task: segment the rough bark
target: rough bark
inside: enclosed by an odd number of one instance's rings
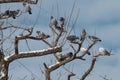
[[[0,4],[3,3],[7,3],[20,2],[27,2],[31,4],[37,4],[38,0],[33,1],[31,0],[0,0]]]

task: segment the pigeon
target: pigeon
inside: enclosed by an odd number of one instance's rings
[[[73,55],[73,53],[71,52],[64,54],[59,54],[58,57],[59,61],[61,61],[71,58]]]
[[[60,33],[62,31],[63,32],[67,32],[63,27],[57,26],[54,28],[57,29]]]
[[[88,38],[94,42],[95,41],[101,41],[99,42],[103,41],[99,38],[95,36],[88,36]]]
[[[5,15],[6,15],[13,18],[14,19],[16,19],[16,16],[19,14],[20,10],[15,10],[17,11],[13,10],[15,11],[7,10],[5,11]]]
[[[71,35],[65,38],[71,42],[71,43],[77,41],[75,40],[80,38],[74,35]]]
[[[19,13],[20,10],[15,10],[17,11],[9,11],[9,15],[14,19],[16,19],[16,17]]]
[[[60,17],[59,21],[60,19],[60,25],[62,28],[65,22],[65,19],[62,17]]]
[[[84,40],[86,36],[86,32],[84,28],[81,33],[81,36],[80,41]]]
[[[52,16],[50,18],[50,24],[51,28],[52,26],[57,27],[58,23],[56,19]]]
[[[87,52],[86,53],[87,49],[82,47],[80,48],[82,49],[80,49],[82,53],[82,54],[86,54],[87,53],[88,55],[92,55],[91,54],[89,51]]]
[[[110,56],[111,55],[110,52],[109,52],[105,49],[101,47],[99,49],[99,53],[104,56]]]
[[[28,14],[32,14],[31,10],[32,10],[29,4],[24,2],[23,4],[24,8],[24,11],[30,13]]]
[[[16,16],[19,14],[20,10],[16,10],[18,11],[13,11],[9,12],[13,14],[12,15],[13,19],[16,19]]]
[[[43,38],[44,39],[50,37],[50,35],[46,35],[46,34],[40,31],[36,31],[36,33],[37,33],[39,38]]]
[[[43,37],[46,36],[43,32],[39,31],[36,31],[36,33],[37,33],[39,37]]]

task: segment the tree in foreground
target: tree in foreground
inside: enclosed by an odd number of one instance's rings
[[[51,73],[62,66],[68,63],[74,63],[71,61],[76,60],[86,61],[85,56],[91,56],[92,55],[92,59],[88,69],[84,73],[79,79],[80,80],[85,80],[94,68],[95,63],[98,57],[103,56],[109,56],[111,55],[111,51],[107,51],[107,50],[103,48],[99,48],[99,51],[93,55],[92,54],[94,54],[90,52],[91,48],[97,43],[102,41],[101,39],[95,36],[87,34],[87,32],[85,29],[81,30],[80,34],[78,36],[74,34],[71,34],[71,32],[74,28],[75,27],[74,24],[70,30],[68,29],[69,25],[66,24],[69,24],[70,17],[69,16],[68,21],[65,17],[61,17],[57,20],[54,16],[50,16],[50,22],[49,27],[51,31],[54,34],[45,34],[44,32],[37,30],[36,32],[33,27],[30,28],[18,26],[19,25],[10,24],[6,26],[3,25],[5,25],[4,21],[7,19],[12,18],[17,20],[17,17],[21,17],[22,14],[27,14],[31,15],[32,13],[31,8],[29,4],[37,4],[38,1],[26,0],[1,0],[0,3],[7,3],[18,2],[22,2],[24,7],[24,11],[16,10],[7,10],[3,12],[0,13],[0,29],[1,35],[0,33],[1,38],[0,45],[0,80],[8,80],[11,78],[8,76],[9,72],[9,65],[14,61],[18,59],[42,56],[54,54],[53,55],[56,61],[55,60],[55,64],[49,65],[45,63],[43,63],[43,64],[45,68],[44,73],[46,80],[53,80],[55,79],[51,79]],[[39,50],[30,51],[20,52],[19,48],[20,42],[21,41],[22,41],[25,40],[41,41],[43,42],[50,48]],[[67,70],[70,72],[67,77],[68,79],[69,80],[72,76],[76,76],[76,73],[69,71],[69,69],[65,69]],[[8,40],[12,41],[11,42],[10,44],[11,44],[10,48],[5,49],[4,46],[7,45]],[[66,45],[67,45],[71,48],[70,51],[66,52],[63,51]],[[89,39],[90,42],[86,48],[82,46],[86,43],[86,41],[85,39]],[[12,31],[10,33],[6,35],[5,31],[10,31],[8,30]],[[75,24],[77,20],[78,15],[79,17],[79,11],[78,14],[76,17]],[[24,32],[24,33],[19,32],[20,30]],[[27,46],[29,47],[28,43]],[[36,33],[36,35],[33,34]],[[17,31],[17,35],[16,33]],[[49,37],[49,41],[48,39]],[[52,43],[51,41],[52,39]]]

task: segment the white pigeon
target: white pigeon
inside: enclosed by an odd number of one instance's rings
[[[99,49],[99,53],[104,56],[106,56],[104,55],[110,56],[110,52],[109,52],[105,49],[101,47]]]
[[[82,49],[80,49],[82,53],[82,54],[86,54],[87,49],[82,47],[80,48]],[[90,55],[91,54],[88,50],[87,54]]]
[[[32,14],[31,10],[32,10],[29,4],[24,2],[23,4],[24,8],[24,12],[29,12],[27,13]]]

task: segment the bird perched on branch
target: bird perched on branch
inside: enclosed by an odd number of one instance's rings
[[[105,49],[101,47],[99,49],[99,54],[101,54],[103,56],[110,56],[112,54]]]
[[[32,11],[30,10],[32,10],[29,4],[25,2],[23,4],[24,8],[24,12],[29,12],[27,13],[32,14]]]
[[[72,42],[76,42],[77,38],[78,39],[80,38],[74,35],[69,35],[71,36],[67,36],[66,39],[70,41],[72,44]]]
[[[58,25],[58,23],[56,19],[52,16],[50,18],[50,27],[54,26],[55,27],[59,26]]]
[[[9,12],[13,14],[12,15],[13,19],[16,19],[16,16],[19,14],[20,10],[15,10],[17,11],[11,11]]]
[[[88,52],[86,48],[81,47],[81,49],[80,49],[82,53],[82,54],[86,54],[87,52],[88,55],[92,55],[91,54],[89,51]]]
[[[54,28],[61,32],[62,31],[63,32],[67,32],[63,27],[57,26]]]
[[[6,15],[13,18],[14,19],[16,19],[16,16],[19,14],[20,10],[16,10],[12,11],[10,10],[6,10],[5,12],[5,16]]]
[[[43,38],[44,39],[49,37],[51,36],[47,35],[44,33],[40,31],[36,31],[36,33],[37,33],[39,38]]]
[[[60,26],[63,27],[64,27],[65,19],[66,18],[60,17],[59,21],[60,19]]]
[[[88,36],[88,38],[94,42],[95,41],[101,41],[99,42],[103,41],[99,38],[95,36]]]
[[[86,35],[86,30],[84,28],[81,33],[80,40],[81,41],[85,39]]]
[[[58,57],[59,61],[61,61],[71,58],[73,55],[73,53],[71,52],[64,54],[59,54]]]

